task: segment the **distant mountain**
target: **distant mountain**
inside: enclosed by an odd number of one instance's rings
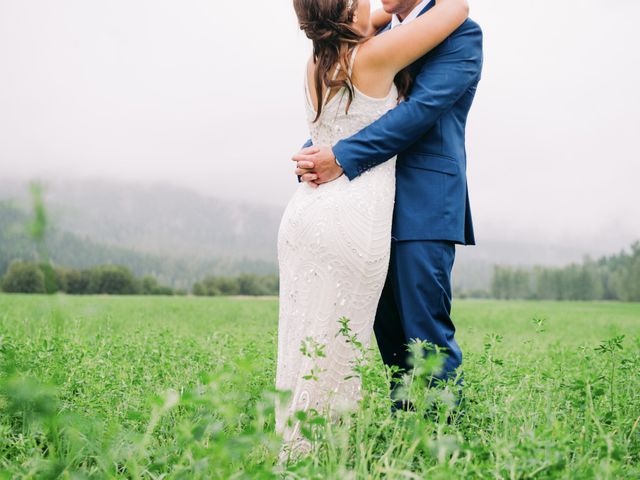
[[[276,272],[275,263],[257,259],[215,257],[211,258],[181,257],[146,253],[121,247],[102,244],[87,237],[83,237],[54,227],[47,235],[47,244],[52,262],[56,265],[81,269],[103,264],[115,264],[126,265],[138,276],[152,275],[158,279],[161,284],[180,289],[190,290],[194,283],[209,275],[235,275],[245,272],[268,274]],[[16,259],[33,260],[37,258],[34,245],[27,233],[26,225],[30,216],[28,211],[12,202],[0,200],[0,276],[5,272],[10,262]]]
[[[240,272],[268,273],[276,271],[276,240],[282,208],[244,203],[207,197],[186,189],[163,185],[144,185],[111,181],[86,180],[82,181],[53,181],[47,184],[45,196],[56,232],[51,237],[52,255],[61,264],[78,267],[108,262],[128,264],[137,273],[153,273],[174,286],[186,286],[207,274],[226,274]],[[582,260],[585,255],[599,256],[604,252],[551,244],[498,241],[480,237],[478,247],[458,247],[454,279],[457,289],[487,289],[491,279],[494,265],[561,265]],[[3,218],[25,217],[30,207],[27,186],[23,181],[0,179],[0,200],[11,200],[11,208],[0,209],[0,227]],[[7,252],[0,251],[0,258],[7,258]]]
[[[161,185],[142,186],[135,184],[100,181],[61,181],[48,183],[46,189],[46,198],[53,224],[58,228],[106,245],[122,247],[142,252],[176,257],[217,258],[224,257],[234,259],[247,257],[274,262],[276,255],[276,242],[278,223],[282,212],[279,208],[245,204],[206,197],[185,189]],[[0,182],[0,199],[15,199],[22,205],[27,206],[29,201],[26,186],[18,182]]]

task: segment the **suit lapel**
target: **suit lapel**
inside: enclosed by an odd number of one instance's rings
[[[377,32],[376,35],[378,35],[385,32],[389,31],[391,28],[391,23],[388,23],[387,26],[386,26]]]

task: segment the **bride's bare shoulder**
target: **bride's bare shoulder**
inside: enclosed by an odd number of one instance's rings
[[[352,80],[358,89],[367,95],[375,97],[387,95],[395,74],[390,69],[381,69],[379,64],[375,42],[371,41],[376,37],[372,37],[361,43],[354,59],[352,70]],[[384,33],[379,34],[384,36]]]

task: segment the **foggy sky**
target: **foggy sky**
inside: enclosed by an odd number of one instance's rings
[[[307,138],[302,83],[309,43],[297,27],[290,1],[118,0],[0,0],[0,176],[102,177],[151,182],[160,181],[191,187],[208,195],[237,198],[283,206],[296,187],[289,158]],[[511,238],[579,242],[581,237],[602,238],[614,243],[640,237],[640,205],[636,193],[640,175],[638,148],[640,96],[640,34],[635,24],[640,13],[640,2],[633,0],[471,0],[472,17],[482,25],[485,36],[485,69],[468,125],[468,172],[472,205],[479,236],[484,232]]]

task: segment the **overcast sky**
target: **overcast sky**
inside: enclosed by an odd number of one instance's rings
[[[283,205],[296,187],[289,158],[308,137],[304,114],[302,80],[309,43],[298,29],[290,1],[136,0],[0,0],[0,175],[96,177],[169,182],[188,186],[210,195]],[[640,86],[640,2],[636,0],[471,0],[472,16],[482,25],[485,35],[485,69],[468,125],[468,163],[471,200],[478,232],[504,232],[505,238],[525,233],[535,239],[571,240],[604,232],[612,239],[640,238],[640,204],[637,193],[640,176],[639,134]]]

